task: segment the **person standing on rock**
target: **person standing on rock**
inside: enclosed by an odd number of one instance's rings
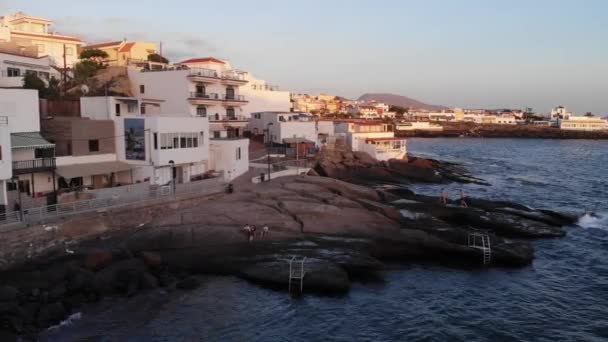
[[[447,195],[444,188],[442,188],[440,194],[440,203],[444,205],[447,205],[448,201]]]
[[[461,207],[466,208],[468,207],[468,205],[466,201],[466,195],[464,191],[464,190],[461,189],[460,196]]]
[[[269,233],[269,229],[268,225],[264,225],[262,229],[262,239],[268,238],[267,237],[267,236]]]
[[[252,230],[250,225],[248,224],[246,224],[244,228],[245,232],[247,233],[248,241],[249,242],[253,241],[252,240]]]
[[[254,240],[256,232],[257,229],[255,225],[252,225],[251,228],[251,233],[250,242]]]

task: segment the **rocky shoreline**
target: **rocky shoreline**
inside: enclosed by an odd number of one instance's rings
[[[346,293],[354,280],[381,277],[386,264],[394,262],[431,262],[449,265],[455,263],[469,267],[484,267],[482,250],[468,246],[467,240],[469,233],[482,232],[488,235],[492,246],[492,267],[519,267],[531,264],[535,253],[528,239],[560,237],[566,234],[564,227],[576,223],[576,217],[547,210],[537,210],[515,203],[469,199],[469,208],[462,208],[454,204],[441,205],[438,198],[418,195],[401,186],[386,190],[377,190],[331,178],[311,175],[286,177],[257,185],[249,184],[241,186],[234,193],[217,196],[192,208],[179,210],[163,215],[148,211],[110,213],[111,219],[118,223],[122,217],[141,215],[146,227],[121,230],[72,246],[72,254],[60,249],[0,274],[0,336],[4,342],[13,340],[18,334],[35,340],[37,332],[61,321],[87,303],[95,303],[105,296],[132,296],[146,290],[183,291],[199,287],[202,274],[223,274],[237,276],[257,284],[286,291],[288,283],[288,259],[306,256],[305,292],[328,293]],[[369,183],[371,174],[386,172],[384,180],[399,185],[421,181],[448,182],[454,180],[484,182],[469,175],[456,165],[419,159],[402,170],[402,162],[379,163],[360,155],[334,151],[320,159],[315,172],[364,184]],[[270,236],[263,240],[259,235],[251,244],[242,228],[245,224],[270,225]],[[418,175],[416,169],[426,176]]]

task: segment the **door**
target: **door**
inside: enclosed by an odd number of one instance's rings
[[[226,88],[226,99],[235,99],[235,91],[233,87],[230,86]]]

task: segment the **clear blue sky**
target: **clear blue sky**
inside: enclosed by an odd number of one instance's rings
[[[563,104],[578,112],[608,113],[608,1],[604,0],[352,0],[308,0],[304,1],[252,0],[215,1],[195,0],[164,1],[114,0],[97,1],[79,0],[0,0],[0,13],[22,10],[30,14],[55,19],[58,32],[80,36],[88,42],[119,39],[163,41],[165,54],[173,60],[196,56],[215,56],[228,59],[236,66],[291,91],[312,93],[327,92],[354,98],[365,92],[390,92],[408,96],[431,103],[465,107],[531,107],[546,113],[552,106]]]

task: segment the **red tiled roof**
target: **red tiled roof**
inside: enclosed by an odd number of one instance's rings
[[[123,42],[121,41],[117,41],[113,42],[109,42],[96,44],[86,46],[83,48],[88,49],[101,48],[108,47],[117,46],[121,44]]]
[[[10,33],[13,35],[22,36],[26,36],[42,38],[49,39],[56,39],[70,41],[79,42],[83,42],[79,39],[74,37],[57,35],[51,34],[50,35],[36,34],[20,32],[16,32],[14,31]]]
[[[126,44],[121,48],[120,48],[119,52],[129,52],[131,49],[135,44],[134,42],[131,42]]]
[[[221,64],[225,64],[225,62],[219,59],[212,57],[207,57],[203,58],[194,58],[183,61],[177,64],[187,64],[202,63],[209,62]]]

